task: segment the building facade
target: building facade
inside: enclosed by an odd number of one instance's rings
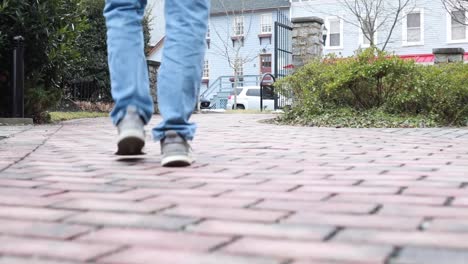
[[[468,27],[460,23],[450,15],[440,0],[414,0],[403,12],[396,24],[386,47],[386,51],[405,57],[425,58],[430,62],[434,48],[462,48],[468,51]],[[364,35],[356,17],[344,6],[340,0],[291,0],[291,18],[314,16],[323,18],[328,32],[328,36],[324,50],[325,54],[333,53],[345,56],[352,56],[357,49],[369,47],[369,40]],[[381,22],[377,16],[376,22],[379,26],[374,39],[376,45],[381,48],[385,45],[389,32],[393,25],[392,21],[382,22],[390,13],[386,14],[385,12],[392,12],[391,7],[381,15]],[[457,12],[453,14],[461,20],[466,18],[468,14]],[[398,2],[393,0],[388,0],[389,5]]]
[[[209,25],[209,31],[206,37],[207,48],[205,59],[201,92],[203,96],[209,99],[216,95],[219,91],[232,86],[233,77],[237,69],[237,75],[242,76],[241,81],[247,83],[247,81],[255,82],[263,73],[273,73],[274,51],[274,24],[278,19],[289,20],[290,6],[289,0],[250,0],[234,1],[212,0]],[[155,47],[149,56],[149,60],[161,61],[161,55],[164,45],[164,36],[155,43]],[[163,19],[159,18],[158,22]]]

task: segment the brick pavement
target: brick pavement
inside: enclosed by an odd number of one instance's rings
[[[121,159],[113,155],[115,132],[107,119],[80,120],[52,126],[20,127],[0,127],[0,257],[0,264],[79,264],[87,263],[110,264],[236,264],[240,263],[271,264],[468,264],[468,129],[345,129],[284,127],[257,123],[269,115],[230,115],[206,114],[193,117],[200,123],[199,135],[194,145],[198,160],[193,168],[171,169],[159,167],[159,144],[148,144],[147,155],[132,159]]]

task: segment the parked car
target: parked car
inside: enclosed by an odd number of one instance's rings
[[[260,86],[245,86],[247,87],[238,88],[236,89],[237,97],[237,109],[246,110],[260,110]],[[264,110],[274,110],[274,99],[263,99],[263,106]],[[229,97],[226,108],[227,110],[234,109],[234,90]]]

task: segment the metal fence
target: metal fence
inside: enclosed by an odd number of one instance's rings
[[[292,61],[292,32],[293,28],[290,19],[286,13],[278,11],[277,16],[277,20],[275,23],[275,49],[274,74],[277,80],[285,77],[292,73],[293,68]],[[280,109],[291,105],[292,97],[292,93],[283,91],[277,94],[277,101],[275,105]]]
[[[77,80],[66,84],[64,91],[64,98],[70,99],[74,101],[102,102],[110,102],[112,99],[109,88],[99,85],[99,82],[95,80]]]

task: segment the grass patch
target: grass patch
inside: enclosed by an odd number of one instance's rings
[[[441,127],[434,119],[426,116],[407,116],[403,115],[389,114],[379,110],[356,111],[349,108],[340,108],[342,109],[326,110],[319,114],[311,115],[306,115],[292,111],[287,112],[283,115],[271,120],[271,123],[280,124],[304,126],[321,127],[352,128],[412,128],[435,127]]]
[[[87,118],[108,117],[110,113],[100,112],[50,112],[51,122],[53,123],[71,120],[78,119]]]

